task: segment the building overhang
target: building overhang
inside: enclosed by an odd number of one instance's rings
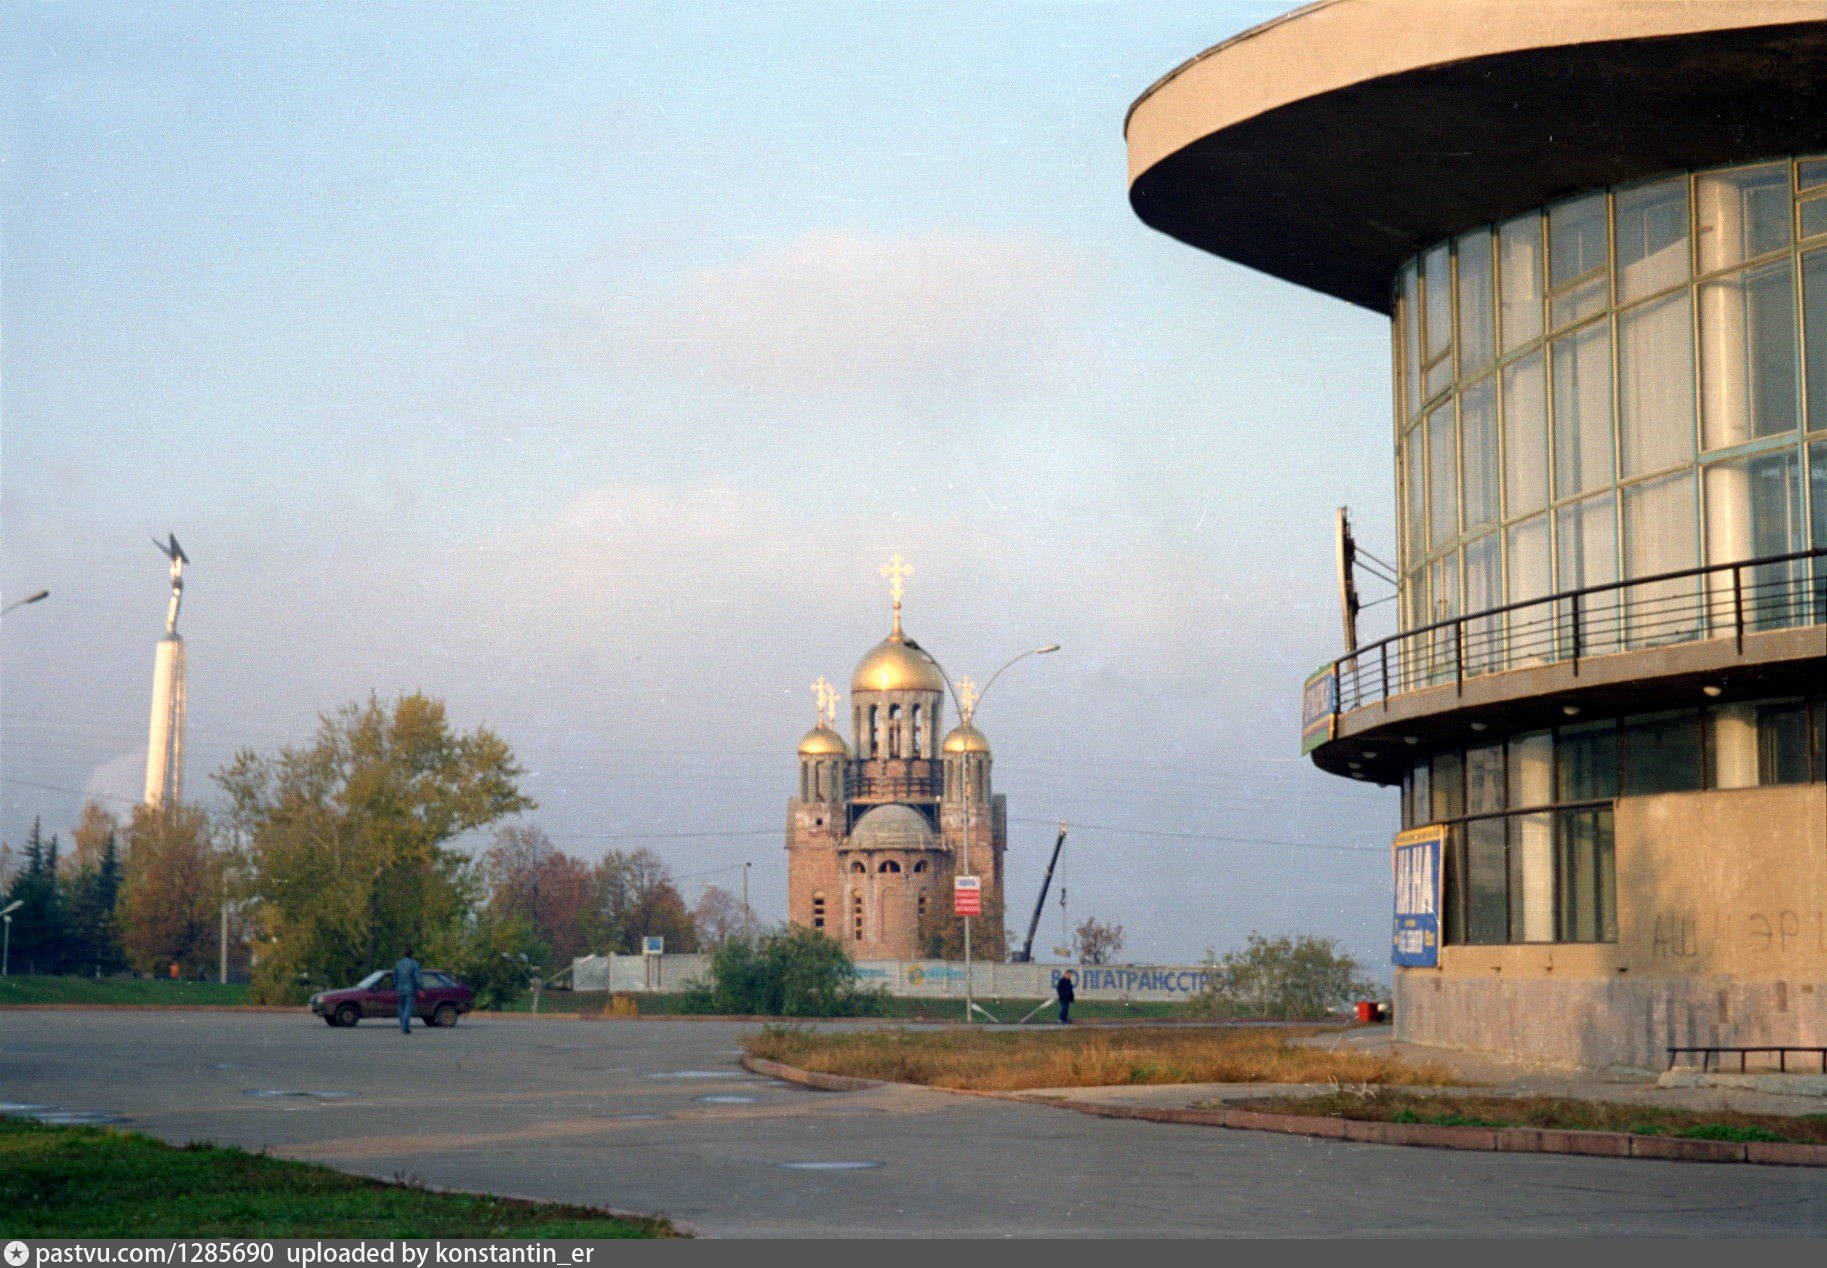
[[[1132,208],[1145,223],[1194,247],[1379,312],[1390,311],[1390,281],[1400,264],[1433,241],[1582,191],[1678,169],[1827,149],[1827,0],[1713,0],[1709,3],[1624,3],[1608,0],[1321,0],[1210,49],[1166,76],[1135,102],[1126,125]]]

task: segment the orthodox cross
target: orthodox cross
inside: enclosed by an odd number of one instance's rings
[[[967,676],[960,676],[957,688],[957,696],[964,725],[970,726],[975,704],[981,695],[972,679]]]
[[[819,726],[832,726],[836,721],[839,693],[822,675],[811,686],[817,701]]]
[[[901,635],[901,609],[905,586],[904,579],[914,573],[913,567],[905,562],[901,554],[894,554],[889,562],[880,568],[881,574],[890,579],[889,589],[893,606],[893,631],[890,638],[900,639]]]

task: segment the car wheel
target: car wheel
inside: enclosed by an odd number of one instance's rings
[[[361,1016],[360,1010],[354,1003],[344,1003],[337,1008],[334,1015],[334,1023],[339,1026],[346,1027],[353,1027],[357,1025]]]
[[[338,1027],[338,1022],[334,1015],[325,1015],[321,1018],[325,1023],[333,1028]]]
[[[439,1005],[432,1015],[432,1024],[446,1028],[454,1027],[457,1023],[459,1012],[455,1005],[447,1002]]]

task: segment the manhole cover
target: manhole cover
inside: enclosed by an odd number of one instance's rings
[[[726,1105],[751,1104],[758,1103],[758,1097],[738,1095],[706,1095],[696,1098],[700,1103]]]
[[[801,1161],[778,1164],[788,1169],[811,1171],[847,1171],[877,1169],[885,1165],[879,1161],[841,1160],[827,1160],[825,1161]]]

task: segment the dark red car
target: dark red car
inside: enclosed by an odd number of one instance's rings
[[[363,1018],[398,1019],[398,1000],[391,971],[376,971],[351,988],[317,993],[310,999],[311,1010],[332,1026],[354,1026]],[[435,970],[421,970],[421,986],[414,1001],[414,1015],[428,1026],[453,1027],[460,1016],[473,1008],[473,992],[469,987],[451,975]]]

